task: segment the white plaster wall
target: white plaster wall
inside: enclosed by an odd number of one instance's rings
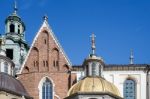
[[[83,71],[72,71],[72,73],[76,73],[77,77],[77,81],[81,80],[84,76],[85,74],[85,72]]]
[[[109,81],[115,84],[118,88],[122,96],[123,96],[123,84],[126,79],[130,77],[131,79],[132,77],[134,81],[135,80],[137,84],[137,91],[136,96],[137,94],[136,98],[139,99],[146,99],[146,73],[145,73],[142,71],[104,71],[104,78]]]
[[[6,39],[4,46],[3,44],[1,48],[6,51],[6,49],[13,49],[13,60],[12,60],[15,64],[15,68],[20,69],[21,67],[20,58],[21,60],[20,51],[20,47],[18,43],[15,43],[11,40],[10,39]],[[23,57],[25,58],[27,53],[27,49],[24,49],[25,56]]]
[[[0,55],[6,56],[5,51],[5,50],[0,49]]]
[[[15,67],[18,68],[20,68],[20,46],[19,45],[9,41],[12,41],[10,40],[6,40],[6,45],[2,46],[2,49],[6,49],[4,50],[9,49],[13,49],[13,62],[15,63]]]
[[[123,97],[123,84],[125,80],[129,77],[134,79],[137,83],[137,88],[136,99],[146,99],[146,73],[145,73],[142,71],[103,71],[103,75],[102,76],[107,80],[116,85],[119,90],[122,97]],[[77,73],[77,80],[81,80],[78,78],[81,78],[81,75],[83,78],[84,74],[83,71],[77,71],[79,72],[75,72],[73,73]]]

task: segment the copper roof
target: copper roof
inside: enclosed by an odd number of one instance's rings
[[[32,99],[28,94],[23,86],[20,81],[16,79],[12,76],[9,75],[5,73],[0,73],[0,91],[4,91],[9,93],[14,94],[18,96],[24,96],[28,99]]]

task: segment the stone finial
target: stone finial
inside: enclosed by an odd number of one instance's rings
[[[48,21],[48,16],[46,15],[43,16],[44,21]]]

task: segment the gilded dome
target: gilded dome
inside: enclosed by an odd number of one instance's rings
[[[70,89],[68,93],[68,97],[69,96],[76,93],[81,92],[99,92],[106,93],[110,93],[117,96],[121,97],[121,96],[117,87],[113,84],[107,81],[103,78],[99,77],[87,77],[81,80],[77,83],[73,85]]]

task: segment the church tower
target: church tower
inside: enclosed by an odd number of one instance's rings
[[[5,21],[5,34],[1,36],[1,50],[4,50],[7,57],[11,59],[15,64],[15,72],[17,72],[21,67],[22,63],[24,60],[27,53],[29,47],[26,41],[25,40],[25,25],[21,18],[18,15],[17,10],[18,12],[16,1],[14,4],[14,9],[13,13],[8,16]]]

